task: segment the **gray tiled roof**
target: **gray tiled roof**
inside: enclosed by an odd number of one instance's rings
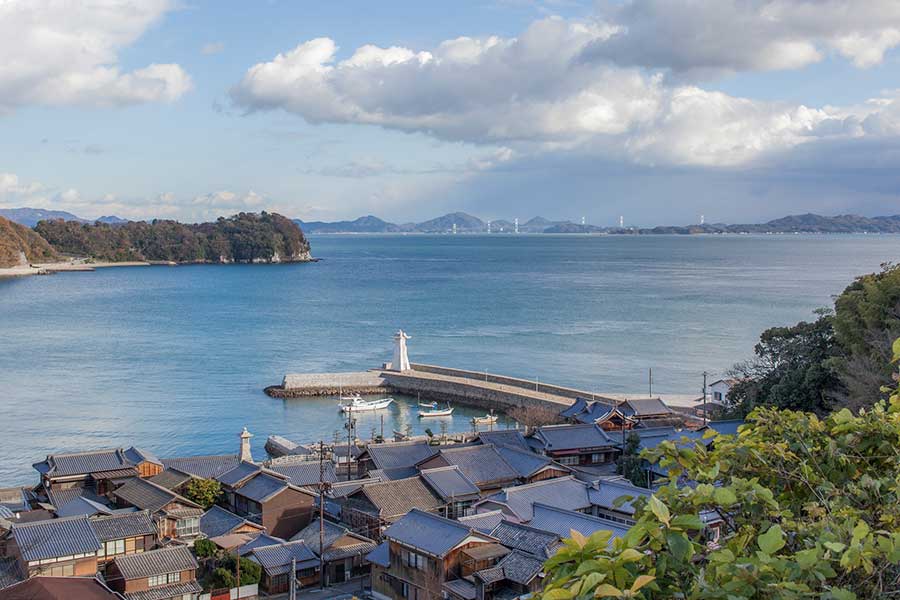
[[[170,490],[174,490],[185,484],[193,478],[190,474],[172,468],[168,468],[160,473],[149,478],[150,481]]]
[[[540,447],[551,451],[574,450],[585,448],[607,447],[615,444],[600,427],[593,424],[577,424],[575,425],[556,425],[540,427],[536,429],[531,439]]]
[[[440,452],[440,457],[449,464],[458,466],[468,479],[480,486],[490,485],[496,482],[505,483],[516,480],[519,476],[518,472],[509,465],[493,445],[477,445],[473,446],[443,448]]]
[[[368,454],[377,469],[383,469],[413,466],[422,460],[438,452],[425,441],[412,441],[369,445],[367,449]]]
[[[586,410],[588,404],[585,398],[577,397],[573,404],[559,412],[560,416],[567,418],[575,417]]]
[[[235,491],[235,493],[258,502],[263,502],[289,487],[286,481],[265,473],[259,473]]]
[[[39,521],[34,523],[15,524],[12,529],[12,534],[26,561],[32,561],[71,555],[95,552],[100,549],[101,545],[87,518],[82,516]]]
[[[683,445],[682,438],[689,438],[691,446],[694,440],[700,440],[708,444],[710,440],[702,440],[703,432],[686,430],[678,431],[672,427],[655,427],[651,428],[636,428],[630,431],[640,438],[639,448],[642,450],[646,448],[654,448],[664,441],[671,441],[680,446]]]
[[[252,555],[261,566],[272,576],[290,572],[292,559],[296,559],[297,570],[318,566],[320,561],[313,552],[302,541],[280,543],[276,545],[257,547],[252,551]]]
[[[57,508],[56,513],[58,517],[66,517],[82,515],[85,516],[91,516],[99,514],[111,514],[112,510],[108,506],[81,496],[71,500],[62,506]]]
[[[117,557],[114,561],[118,569],[126,580],[176,572],[197,569],[198,565],[190,550],[185,546],[172,546],[140,553]]]
[[[590,488],[588,491],[589,498],[592,504],[608,510],[613,510],[627,514],[634,514],[634,508],[631,500],[626,501],[621,506],[615,507],[615,501],[619,498],[625,496],[630,496],[635,499],[639,497],[649,497],[652,493],[648,489],[635,486],[628,481],[610,480],[600,479],[596,488]]]
[[[203,514],[200,518],[200,529],[206,536],[211,538],[225,535],[249,521],[217,505],[214,505]]]
[[[102,542],[146,535],[152,535],[157,533],[156,526],[146,511],[135,512],[90,518],[90,523],[98,539]]]
[[[47,494],[50,502],[54,507],[62,507],[76,498],[81,497],[85,497],[95,502],[102,503],[106,500],[97,495],[92,487],[75,487],[67,489],[56,489],[48,490]]]
[[[378,510],[381,517],[387,519],[405,514],[415,507],[424,510],[435,510],[444,504],[439,497],[433,493],[419,477],[409,478],[366,485],[358,492],[364,495]]]
[[[570,476],[536,482],[521,486],[506,488],[500,492],[489,497],[484,501],[493,501],[504,505],[522,521],[526,522],[531,520],[532,507],[535,502],[571,510],[587,509],[591,504],[588,495],[588,485]]]
[[[172,458],[163,459],[161,461],[166,468],[174,468],[197,477],[211,479],[237,466],[240,461],[238,455],[214,455],[210,456],[199,456]]]
[[[530,450],[523,450],[516,447],[500,446],[496,449],[509,465],[513,467],[521,478],[528,478],[554,462],[549,458],[535,453]],[[559,465],[556,467],[561,470],[568,471],[566,467]]]
[[[545,559],[551,556],[560,543],[560,536],[555,533],[508,521],[501,521],[491,532],[492,536],[499,540],[502,545],[508,548],[520,551]]]
[[[371,478],[377,478],[384,481],[404,479],[418,475],[419,471],[415,466],[410,466],[408,467],[400,467],[384,469],[372,469],[368,471],[368,476]]]
[[[517,551],[513,551],[501,560],[497,566],[502,569],[504,578],[510,581],[526,586],[537,576],[541,573],[544,560],[528,554]]]
[[[124,594],[126,600],[169,600],[173,598],[179,598],[190,594],[192,598],[203,591],[201,586],[195,581],[187,581],[151,588],[146,590],[128,593]]]
[[[315,518],[302,530],[289,539],[292,541],[303,541],[314,553],[318,554],[320,537],[319,519]],[[326,550],[336,541],[348,533],[348,529],[335,523],[325,520],[324,523],[324,547]]]
[[[237,552],[239,556],[244,556],[251,552],[255,548],[280,544],[285,542],[286,540],[272,536],[263,533],[238,548]]]
[[[390,560],[389,543],[386,541],[380,544],[366,556],[366,560],[372,563],[386,568],[390,566]]]
[[[530,451],[530,449],[525,439],[523,433],[519,430],[511,429],[507,430],[485,431],[478,434],[481,441],[485,444],[492,444],[496,446],[509,446]]]
[[[422,511],[418,509],[413,509],[389,527],[384,533],[384,537],[409,547],[415,548],[442,559],[452,549],[470,535],[478,535],[469,527],[462,523]],[[488,537],[484,541],[493,541]]]
[[[569,510],[560,509],[539,504],[535,504],[533,511],[533,517],[529,524],[531,527],[555,533],[563,537],[571,537],[571,530],[575,530],[587,537],[596,531],[607,530],[613,533],[610,542],[614,539],[625,535],[630,527],[617,522],[599,518]]]
[[[637,417],[669,414],[673,412],[671,408],[664,404],[660,398],[642,398],[628,400],[621,402],[618,406],[619,411],[625,415]]]
[[[85,474],[102,471],[107,471],[132,466],[125,456],[123,449],[105,449],[84,452],[48,455],[46,460],[33,466],[39,471],[55,477]]]
[[[364,485],[375,483],[379,483],[384,480],[377,478],[372,477],[368,478],[348,481],[342,481],[334,482],[330,494],[331,498],[340,498],[345,497],[359,490]]]
[[[475,585],[471,582],[465,579],[456,579],[442,583],[443,589],[454,596],[466,600],[475,600],[477,596]]]
[[[139,509],[148,510],[152,513],[159,511],[171,502],[176,501],[189,507],[197,508],[198,505],[166,489],[147,480],[136,478],[129,481],[114,491],[114,495]]]
[[[454,500],[464,500],[468,498],[478,497],[479,489],[457,466],[453,466],[422,470],[421,475],[427,484],[446,502]]]
[[[329,561],[339,560],[352,556],[363,556],[375,549],[376,545],[372,540],[352,533],[346,528],[326,520],[324,530],[324,560]],[[307,547],[313,550],[315,554],[319,554],[319,518],[312,521],[308,526],[292,537],[291,541],[303,540]],[[339,546],[334,546],[336,541],[345,538]]]
[[[124,451],[125,456],[131,463],[136,465],[145,462],[150,462],[158,465],[162,465],[162,461],[153,454],[139,447],[132,446]]]
[[[261,471],[261,467],[253,463],[247,462],[242,462],[233,468],[215,477],[221,484],[234,487]]]
[[[504,516],[502,510],[494,510],[476,514],[459,517],[458,520],[466,525],[482,532],[490,534],[492,530],[504,520]]]
[[[272,464],[269,469],[289,478],[290,483],[297,486],[301,486],[318,485],[320,476],[320,467],[318,461],[298,461],[293,463],[283,464]],[[337,479],[332,462],[327,461],[322,464],[324,471],[324,480],[327,482],[335,482]]]
[[[728,420],[709,422],[707,426],[722,435],[737,435],[739,426],[746,424],[743,419],[731,419],[733,420]]]

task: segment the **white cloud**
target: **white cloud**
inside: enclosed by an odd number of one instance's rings
[[[346,60],[337,59],[338,46],[327,37],[308,41],[266,63],[255,64],[232,91],[234,101],[251,110],[284,109],[312,122],[372,124],[399,130],[422,132],[442,139],[500,146],[526,153],[578,150],[607,158],[648,165],[742,166],[790,148],[840,136],[854,138],[888,130],[896,101],[890,97],[858,107],[810,107],[740,98],[692,85],[672,83],[662,72],[614,65],[608,61],[585,60],[586,55],[624,35],[633,35],[620,24],[608,25],[549,18],[533,23],[519,38],[459,38],[443,42],[430,51],[362,46]],[[801,38],[778,38],[759,50],[758,66],[801,65],[819,51]],[[765,7],[766,18],[799,21],[805,13],[797,3],[769,2]],[[807,29],[824,30],[835,20],[826,10],[824,15],[807,15]],[[845,45],[844,52],[868,64],[874,56]],[[698,59],[715,48],[695,49],[694,68],[714,67]],[[722,57],[719,67],[739,63],[740,53]],[[870,18],[848,17],[851,24],[870,23],[873,13],[866,10]],[[822,0],[823,9],[834,9],[833,2]],[[710,22],[717,23],[719,11],[714,11]],[[639,3],[659,10],[654,3]]]
[[[827,52],[834,51],[861,67],[869,67],[881,62],[886,51],[900,44],[900,4],[894,0],[630,0],[608,11],[603,19],[619,28],[611,38],[593,43],[586,53],[588,57],[608,59],[619,64],[693,72],[796,69],[821,60]]]
[[[76,104],[105,106],[176,100],[191,88],[191,78],[178,64],[154,64],[123,72],[118,63],[118,52],[133,43],[172,7],[170,0],[90,0],[74,2],[67,0],[7,0],[0,3],[0,53],[3,63],[0,73],[0,113],[27,105],[63,105]]]

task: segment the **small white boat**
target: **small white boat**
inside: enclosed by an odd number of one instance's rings
[[[425,408],[436,409],[437,407],[437,403],[435,402],[426,403],[418,402],[418,407],[421,408]]]
[[[436,417],[447,417],[452,416],[454,408],[448,405],[446,409],[421,410],[419,411],[418,416],[419,418]]]
[[[346,396],[341,395],[339,400],[343,403],[351,403],[358,402],[362,401],[362,397],[357,393]]]
[[[393,398],[386,398],[368,401],[357,398],[348,404],[342,404],[340,407],[341,412],[354,412],[373,411],[386,408],[394,402]]]
[[[477,425],[491,425],[496,423],[498,419],[498,415],[490,414],[482,417],[474,417],[472,421]]]

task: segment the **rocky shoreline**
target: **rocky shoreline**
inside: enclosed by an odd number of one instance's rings
[[[389,393],[397,393],[397,390],[391,387],[383,386],[353,386],[349,387],[333,386],[328,386],[312,389],[314,388],[287,389],[282,385],[272,385],[263,389],[264,393],[270,397],[286,399],[295,398],[325,396],[338,396],[342,394],[350,394],[357,393],[363,395],[375,395]]]

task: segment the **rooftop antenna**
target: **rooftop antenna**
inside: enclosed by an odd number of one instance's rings
[[[514,220],[514,228],[515,234],[518,234],[519,232],[519,221],[517,217]]]

